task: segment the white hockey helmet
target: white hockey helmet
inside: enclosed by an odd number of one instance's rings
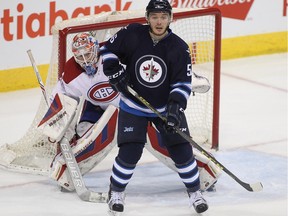
[[[74,57],[75,61],[83,68],[88,75],[94,75],[96,72],[96,64],[98,60],[98,55],[99,45],[97,40],[93,37],[91,33],[87,32],[82,32],[84,33],[78,33],[78,34],[74,36],[72,44],[72,50]]]

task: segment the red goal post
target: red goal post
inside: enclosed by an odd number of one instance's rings
[[[219,10],[211,8],[207,9],[194,10],[190,9],[173,9],[173,21],[170,25],[172,31],[178,35],[187,42],[191,50],[192,55],[193,71],[209,79],[211,86],[210,92],[203,94],[196,94],[190,97],[186,111],[187,120],[192,137],[198,144],[202,144],[209,148],[219,149],[219,123],[220,77],[221,33],[221,14]],[[135,22],[144,24],[146,21],[144,17],[145,11],[120,11],[118,12],[107,12],[95,15],[87,16],[66,20],[55,24],[51,30],[53,38],[52,51],[48,74],[45,86],[47,95],[49,96],[59,77],[63,71],[65,62],[73,56],[70,48],[72,39],[76,33],[87,31],[92,32],[100,43],[105,41],[122,27]],[[51,162],[56,153],[56,146],[50,143],[48,137],[45,137],[37,127],[47,109],[44,99],[42,99],[34,119],[26,134],[19,140],[14,143],[1,146],[0,151],[0,167],[2,167],[23,172],[47,175],[49,171]]]

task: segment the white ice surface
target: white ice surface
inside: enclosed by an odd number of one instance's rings
[[[255,193],[246,191],[230,177],[223,173],[217,184],[217,192],[204,194],[209,203],[209,210],[201,215],[206,216],[287,216],[287,53],[231,60],[222,62],[220,124],[220,150],[214,153],[217,159],[243,181],[250,183],[261,181],[264,187],[264,191]],[[53,182],[46,177],[12,172],[0,169],[0,215],[5,216],[103,216],[107,215],[107,205],[80,201],[76,193],[61,193]],[[143,156],[127,189],[125,216],[197,216],[194,211],[188,209],[188,199],[183,185],[177,175],[145,151]],[[41,89],[33,89],[0,94],[0,145],[13,142],[21,138],[25,133],[33,119],[41,97]],[[91,189],[105,192],[108,190],[110,171],[117,149],[115,148],[112,153],[85,177],[86,184]]]

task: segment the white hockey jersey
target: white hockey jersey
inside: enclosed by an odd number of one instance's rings
[[[88,76],[80,65],[76,63],[73,57],[66,62],[62,76],[57,83],[53,90],[52,97],[57,93],[61,93],[70,95],[73,97],[79,97],[83,95],[85,99],[95,105],[99,106],[104,110],[111,104],[117,107],[119,106],[120,94],[114,91],[109,83],[108,79],[103,72],[103,66],[101,56],[97,63],[98,65],[96,74],[92,76]]]

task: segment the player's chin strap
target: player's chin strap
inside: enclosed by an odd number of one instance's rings
[[[62,153],[70,175],[76,191],[78,195],[83,201],[96,202],[106,202],[107,196],[107,194],[99,192],[95,192],[88,189],[87,188],[84,181],[78,165],[75,158],[70,145],[69,140],[66,136],[67,136],[66,132],[63,137],[62,136],[60,140],[57,140],[60,145],[60,148]],[[38,80],[38,82],[42,90],[43,95],[48,107],[49,107],[45,87],[43,83],[39,72],[32,54],[31,50],[28,50],[27,52],[29,56],[33,68]],[[76,112],[74,112],[69,121],[71,122],[72,121],[74,117]],[[59,137],[55,136],[54,138],[56,139]],[[66,123],[69,124],[69,122]]]
[[[230,171],[216,159],[213,157],[205,150],[200,146],[189,136],[182,131],[177,127],[174,127],[174,130],[182,137],[188,142],[192,144],[192,146],[198,150],[206,157],[221,169],[225,172],[243,187],[247,190],[251,192],[255,192],[262,191],[263,189],[263,185],[259,182],[252,184],[246,183],[242,181]],[[128,87],[128,91],[143,104],[152,111],[161,119],[165,122],[167,122],[167,119],[152,106],[151,106],[149,102],[147,101],[129,86]]]

